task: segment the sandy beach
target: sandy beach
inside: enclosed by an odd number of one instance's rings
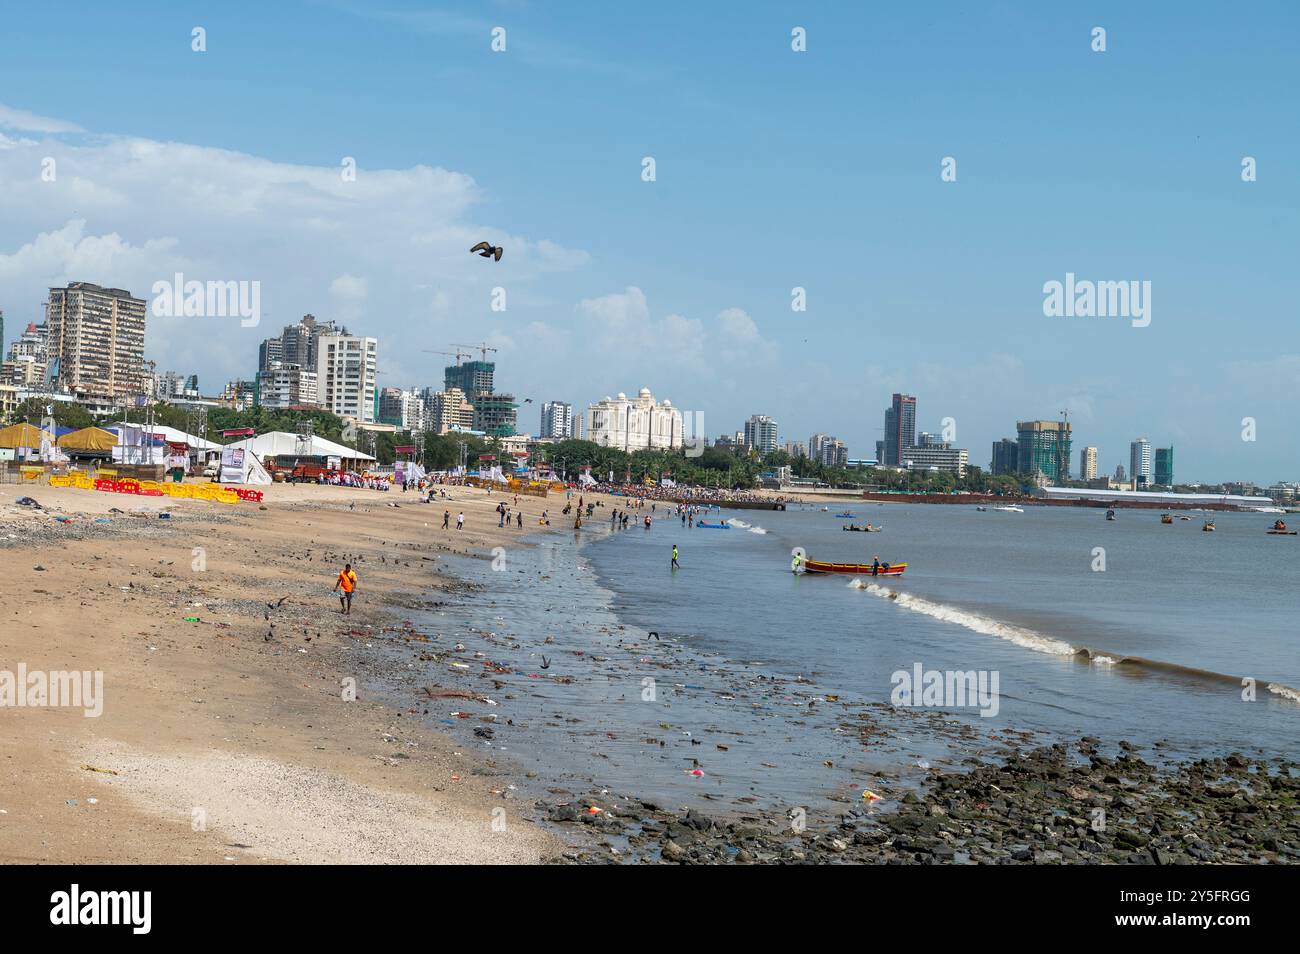
[[[391,638],[404,606],[433,603],[455,583],[442,575],[438,557],[448,552],[485,553],[520,536],[496,527],[497,496],[455,487],[452,501],[421,505],[413,494],[303,485],[268,487],[264,502],[232,505],[44,487],[0,486],[0,565],[9,584],[0,639],[4,670],[103,672],[103,714],[89,718],[77,707],[0,708],[0,861],[26,863],[539,862],[559,855],[562,842],[522,819],[509,799],[509,776],[408,717],[364,697],[343,700],[349,653],[366,641]],[[346,558],[361,576],[353,614],[345,619],[330,588]],[[464,532],[440,530],[446,508],[467,515]],[[533,531],[542,501],[521,500]],[[42,510],[14,505],[24,493],[38,500]]]

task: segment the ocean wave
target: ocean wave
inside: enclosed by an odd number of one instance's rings
[[[1100,667],[1124,667],[1160,672],[1176,678],[1219,684],[1242,684],[1242,678],[1233,675],[1136,656],[1131,656],[1080,646],[1029,629],[885,587],[873,582],[855,579],[848,583],[850,588],[860,589],[880,598],[890,600],[899,606],[944,622],[956,624],[978,633],[994,636],[1035,651],[1059,656],[1074,655]],[[1300,703],[1300,690],[1278,683],[1265,683],[1269,692],[1291,702]]]
[[[978,633],[994,636],[1035,651],[1056,655],[1075,655],[1079,650],[1067,642],[1021,627],[984,616],[887,588],[872,582],[855,579],[849,583],[850,587],[862,589],[877,597],[891,600],[897,605],[941,621],[953,623]]]
[[[1300,690],[1295,689],[1284,685],[1273,683],[1269,683],[1266,688],[1272,693],[1280,696],[1293,702],[1300,703]]]

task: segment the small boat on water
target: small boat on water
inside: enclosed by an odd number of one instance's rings
[[[1181,521],[1189,521],[1192,519],[1188,516],[1184,515],[1179,515],[1178,518]]]
[[[1013,505],[1000,505],[993,508],[996,511],[1005,512],[1024,513],[1023,508]]]
[[[1212,532],[1216,530],[1215,524],[1213,520],[1206,520],[1201,528],[1203,532]]]
[[[860,527],[852,524],[842,526],[842,531],[861,532],[881,532],[884,527],[874,527],[869,525],[864,527]]]
[[[1108,509],[1105,515],[1105,520],[1112,521],[1116,520],[1116,515],[1114,509]]]
[[[835,515],[838,519],[853,518],[856,516],[854,513],[848,512],[842,512]]]
[[[1174,521],[1172,515],[1168,514],[1161,515],[1161,524],[1172,524]]]
[[[978,505],[976,508],[977,511],[982,512],[987,512],[988,508],[982,505]]]
[[[710,523],[698,522],[695,524],[696,528],[711,529],[731,529],[730,525],[724,521],[716,524]]]
[[[805,559],[802,563],[802,569],[808,573],[832,573],[876,576],[894,576],[903,574],[907,567],[907,563],[893,564],[881,563],[877,569],[873,564],[832,563]]]
[[[1297,535],[1300,531],[1288,530],[1269,530],[1265,532],[1269,535]]]

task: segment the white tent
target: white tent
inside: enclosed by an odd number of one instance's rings
[[[588,486],[592,486],[596,484],[596,482],[591,476],[589,472],[583,471],[579,476],[579,484],[584,487]]]
[[[195,463],[208,460],[220,454],[222,445],[165,425],[155,424],[148,427],[138,423],[117,422],[104,427],[118,435],[119,443],[113,450],[113,459],[118,462],[139,463],[164,463],[166,454],[165,442],[182,443],[189,445],[189,456]]]
[[[222,450],[220,468],[218,478],[221,483],[268,485],[273,482],[272,478],[255,454],[244,448],[228,446]]]
[[[274,458],[288,461],[303,457],[337,457],[346,462],[373,463],[376,459],[372,456],[314,435],[301,441],[299,435],[288,432],[270,432],[239,441],[225,446],[248,449],[260,459]]]

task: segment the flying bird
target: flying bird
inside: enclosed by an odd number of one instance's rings
[[[493,258],[499,262],[503,253],[503,248],[498,246],[493,246],[484,241],[479,243],[470,249],[470,251],[479,253],[481,257],[488,258]]]

